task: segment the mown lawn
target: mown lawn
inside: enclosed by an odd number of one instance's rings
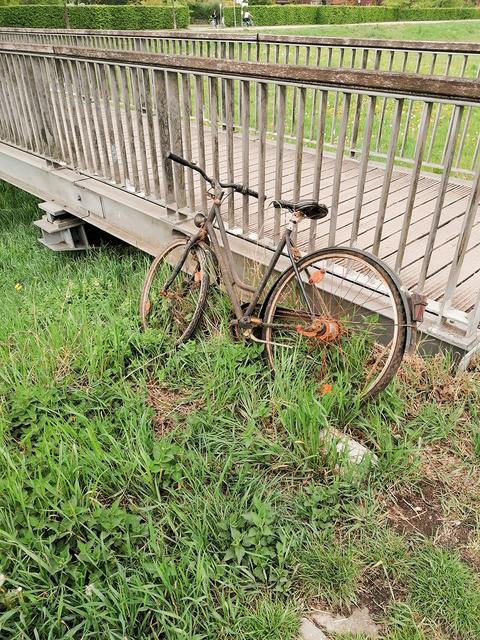
[[[218,300],[215,314],[198,340],[175,352],[164,336],[140,332],[137,311],[138,293],[149,259],[132,249],[107,245],[83,255],[57,255],[39,246],[31,220],[38,215],[34,199],[3,184],[0,192],[0,639],[53,639],[62,638],[128,639],[296,640],[300,616],[312,606],[345,613],[355,605],[368,606],[387,640],[476,639],[480,636],[479,413],[480,375],[474,371],[453,380],[446,360],[410,358],[398,380],[374,404],[357,409],[333,393],[315,401],[312,380],[283,371],[273,381],[256,346],[232,342],[227,329],[227,307]],[[350,466],[334,449],[323,444],[318,434],[330,424],[349,432],[377,453],[378,465]]]
[[[263,27],[257,29],[265,33],[334,37],[369,38],[374,39],[448,41],[455,42],[467,41],[480,42],[480,20],[469,20],[467,21],[440,21],[436,23],[425,23],[405,22],[394,24],[372,23],[348,25],[323,25],[280,27]]]

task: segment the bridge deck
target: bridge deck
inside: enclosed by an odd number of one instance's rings
[[[436,247],[433,252],[424,292],[430,300],[440,300],[445,289],[460,228],[471,190],[469,185],[453,180],[448,185],[437,234]],[[432,174],[422,174],[419,181],[401,276],[406,287],[411,290],[416,287],[439,188],[440,177]],[[395,261],[411,179],[410,171],[396,169],[393,174],[383,230],[380,257],[393,267]],[[480,285],[480,213],[477,214],[469,250],[466,256],[453,303],[460,311],[471,311]],[[372,250],[378,208],[385,169],[372,163],[367,170],[357,248]],[[343,159],[336,239],[337,245],[348,245],[350,241],[360,162],[353,159]],[[323,160],[320,187],[320,200],[330,206],[332,201],[335,158],[325,155]],[[285,144],[283,166],[282,197],[286,199],[293,197],[295,149]],[[301,197],[311,198],[314,179],[315,153],[307,148],[303,152]],[[266,149],[265,192],[268,198],[267,205],[274,196],[276,167],[275,146],[267,142]],[[258,184],[258,169],[259,145],[255,138],[250,137],[249,186],[256,188]],[[329,223],[327,218],[317,224],[315,247],[319,248],[328,246]],[[220,176],[226,178],[226,133],[219,131]],[[310,230],[308,221],[304,221],[299,228],[298,245],[307,250]],[[273,238],[274,215],[272,205],[265,208],[265,235]],[[235,194],[235,227],[242,228],[242,196]],[[237,183],[242,181],[242,153],[234,153],[234,176]],[[257,207],[255,200],[250,198],[250,230],[252,237],[255,231]],[[211,146],[206,144],[206,163],[208,173],[213,174],[213,155]],[[196,209],[200,209],[200,196],[204,183],[195,178]],[[193,159],[197,159],[196,135],[192,135]],[[241,135],[234,134],[234,143],[241,151]],[[150,154],[147,143],[147,159]]]

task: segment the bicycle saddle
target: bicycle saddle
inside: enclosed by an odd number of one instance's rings
[[[298,211],[309,218],[315,220],[323,218],[328,214],[328,210],[327,206],[314,200],[289,201],[285,200],[276,200],[273,205],[277,208],[282,208],[294,211]]]

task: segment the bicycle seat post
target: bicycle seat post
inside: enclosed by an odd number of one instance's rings
[[[288,231],[293,231],[296,227],[297,224],[305,217],[302,213],[301,211],[294,210],[291,218],[287,226]]]

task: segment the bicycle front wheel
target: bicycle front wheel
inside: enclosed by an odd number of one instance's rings
[[[188,239],[181,239],[171,243],[153,261],[144,282],[140,303],[140,315],[143,328],[150,327],[172,338],[177,345],[187,341],[194,333],[199,323],[204,310],[209,288],[209,277],[205,252],[199,245],[195,245],[186,252]],[[176,275],[172,278],[176,265],[182,265]]]
[[[271,291],[263,319],[264,323],[263,338],[266,342],[266,352],[269,364],[273,369],[307,367],[307,375],[314,380],[320,394],[333,393],[358,395],[365,399],[372,397],[385,388],[396,373],[406,349],[407,321],[408,315],[401,292],[388,267],[372,255],[354,250],[332,248],[317,251],[303,258],[297,264],[302,286],[292,267],[282,275]]]

